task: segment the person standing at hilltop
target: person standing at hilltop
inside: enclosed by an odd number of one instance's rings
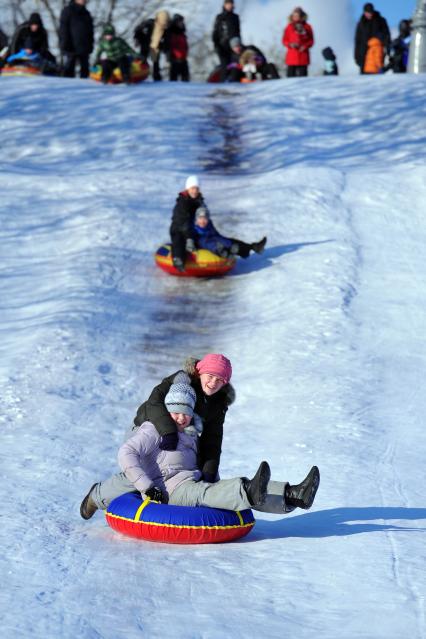
[[[221,72],[220,82],[224,82],[227,71],[227,66],[232,62],[232,50],[229,42],[234,38],[241,38],[240,27],[240,20],[238,14],[234,13],[234,4],[233,0],[225,0],[222,12],[216,16],[212,36],[213,43],[220,62]]]
[[[307,15],[301,7],[296,7],[289,17],[289,23],[286,27],[283,34],[282,43],[287,49],[287,53],[285,59],[285,63],[287,66],[287,78],[308,76],[308,67],[310,63],[310,49],[314,43],[314,39],[312,27],[307,22]]]
[[[366,73],[365,68],[366,58],[370,40],[374,38],[380,40],[384,49],[384,53],[389,52],[390,42],[391,39],[390,32],[386,19],[375,9],[373,3],[366,3],[363,8],[363,13],[357,25],[355,35],[354,56],[356,64],[359,66],[361,75]]]
[[[94,46],[94,35],[93,20],[90,13],[86,8],[86,0],[71,0],[69,4],[62,10],[60,18],[60,27],[59,31],[60,47],[62,53],[64,57],[64,73],[65,77],[75,77],[76,62],[80,64],[80,78],[87,78],[89,75],[89,57],[93,50]]]

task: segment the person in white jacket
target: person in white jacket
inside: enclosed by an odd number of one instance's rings
[[[279,514],[291,512],[296,507],[307,509],[311,507],[319,485],[320,477],[318,468],[314,465],[305,479],[298,486],[280,481],[271,481],[269,463],[262,461],[253,479],[243,477],[221,480],[211,483],[202,480],[202,475],[197,462],[197,440],[202,431],[202,422],[194,412],[196,394],[186,373],[180,372],[176,376],[165,399],[165,404],[178,429],[178,445],[175,451],[160,450],[159,445],[160,437],[152,422],[144,422],[133,436],[119,448],[118,459],[122,472],[105,481],[94,484],[82,502],[80,512],[83,519],[90,519],[98,509],[106,509],[111,501],[122,494],[135,491],[140,492],[143,498],[164,503],[187,506],[205,506],[233,510],[252,509]]]

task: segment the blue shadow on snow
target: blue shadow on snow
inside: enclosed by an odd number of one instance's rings
[[[262,254],[258,255],[252,254],[246,259],[238,258],[235,269],[226,276],[236,276],[261,270],[273,266],[273,259],[279,258],[283,255],[298,251],[304,247],[328,243],[336,240],[331,239],[319,241],[289,244],[267,247]]]
[[[375,532],[422,532],[426,531],[426,527],[406,527],[387,522],[388,520],[411,521],[426,520],[426,508],[386,507],[355,507],[351,508],[337,508],[310,513],[306,513],[295,516],[288,516],[278,520],[256,520],[256,525],[252,534],[247,538],[247,542],[262,539],[274,539],[290,537],[317,538],[344,536]],[[376,522],[381,519],[383,523]]]

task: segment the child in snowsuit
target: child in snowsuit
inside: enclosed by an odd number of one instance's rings
[[[94,485],[81,504],[81,514],[84,519],[91,518],[98,508],[105,509],[113,499],[125,493],[139,491],[144,499],[184,506],[203,506],[233,510],[252,508],[266,512],[281,514],[290,512],[297,507],[307,509],[312,506],[320,481],[319,470],[315,465],[301,484],[293,486],[286,482],[270,481],[270,469],[267,462],[262,462],[253,478],[239,477],[210,483],[203,480],[198,465],[198,440],[202,430],[202,422],[194,412],[196,395],[185,373],[178,373],[165,398],[165,406],[176,425],[178,433],[178,444],[175,451],[162,451],[159,446],[159,437],[154,424],[148,421],[143,423],[135,434],[122,445],[118,454],[118,462],[123,472],[107,481]]]
[[[210,218],[209,212],[205,206],[202,206],[195,211],[194,231],[195,243],[196,248],[206,249],[222,257],[227,257],[230,255],[237,255],[246,259],[252,250],[257,253],[262,253],[264,249],[267,239],[266,237],[262,238],[259,242],[249,244],[239,240],[222,236],[215,228]]]
[[[168,33],[168,44],[170,67],[169,77],[170,81],[176,81],[180,78],[183,82],[188,82],[190,78],[187,58],[188,54],[188,44],[184,19],[180,14],[174,14]]]
[[[115,68],[120,68],[124,82],[130,83],[130,71],[132,58],[137,56],[136,52],[127,44],[123,38],[116,36],[115,28],[111,25],[106,25],[103,32],[96,54],[96,62],[102,66],[102,75],[101,79],[104,84],[108,83]]]
[[[369,38],[367,45],[367,50],[363,70],[363,74],[378,74],[383,72],[384,62],[384,46],[381,40],[377,37]]]
[[[197,176],[190,176],[186,179],[185,190],[178,195],[175,206],[173,210],[172,221],[170,228],[170,232],[172,247],[172,258],[175,268],[181,272],[184,272],[185,268],[186,251],[191,252],[195,249],[194,238],[194,231],[193,227],[195,216],[195,211],[201,206],[205,205]]]
[[[331,47],[327,47],[322,50],[322,55],[324,59],[324,66],[323,75],[327,76],[332,75],[337,75],[339,74],[338,70],[338,66],[336,60],[336,55]]]

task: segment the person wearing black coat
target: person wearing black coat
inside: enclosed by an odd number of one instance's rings
[[[368,42],[372,38],[377,38],[383,43],[385,51],[389,51],[391,37],[389,28],[386,20],[374,7],[373,3],[366,3],[364,6],[364,11],[356,27],[355,40],[354,56],[356,64],[360,67],[360,73],[363,74],[364,65]]]
[[[54,56],[49,52],[48,35],[44,26],[40,14],[35,12],[30,15],[29,20],[18,26],[12,38],[9,55],[13,55],[26,48],[31,48],[32,52],[40,54],[41,57],[50,62],[56,63]]]
[[[227,66],[231,63],[232,51],[230,45],[231,39],[236,37],[241,38],[240,27],[240,20],[238,14],[234,14],[234,4],[233,0],[225,0],[222,12],[216,16],[212,37],[215,49],[220,61],[221,73],[221,81],[224,81],[227,71]]]
[[[75,71],[76,63],[79,62],[80,68],[80,78],[87,78],[89,75],[89,57],[93,50],[94,44],[94,35],[93,20],[90,12],[85,8],[86,0],[73,0],[62,10],[60,18],[60,49],[64,56],[64,75],[67,77],[75,77]]]
[[[399,34],[391,43],[389,58],[389,63],[384,68],[384,72],[391,70],[395,73],[406,73],[407,69],[411,31],[411,20],[404,19],[399,22]]]
[[[199,372],[196,367],[207,358],[200,360],[190,358],[185,363],[183,371],[189,376],[191,385],[194,389],[196,394],[196,402],[194,410],[203,421],[203,431],[199,441],[199,455],[198,464],[203,474],[204,481],[214,482],[217,478],[220,459],[223,435],[223,425],[228,408],[235,400],[235,390],[228,380],[216,391],[208,396],[203,390]],[[135,416],[132,431],[127,435],[131,436],[143,422],[149,421],[154,424],[161,438],[159,447],[166,451],[175,449],[178,441],[176,426],[165,405],[164,400],[179,370],[165,379],[154,388],[147,401],[140,405]],[[214,357],[226,360],[223,355],[214,355]]]
[[[172,247],[172,257],[174,266],[182,273],[185,269],[186,251],[191,252],[195,250],[194,233],[193,226],[195,218],[195,212],[201,206],[205,206],[204,200],[199,188],[198,178],[195,176],[189,176],[186,181],[185,190],[178,195],[175,206],[173,210],[172,221],[170,228],[170,232]]]

